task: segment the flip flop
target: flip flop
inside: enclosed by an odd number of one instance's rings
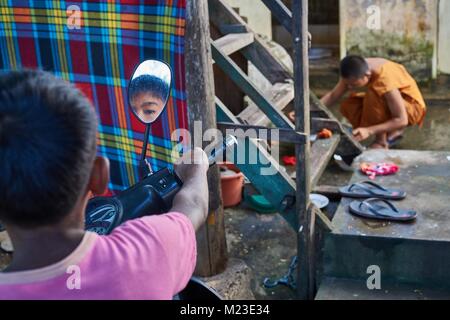
[[[386,200],[382,199],[375,198],[371,198],[364,201],[354,201],[351,203],[349,208],[351,213],[360,216],[367,218],[374,219],[383,220],[400,221],[404,222],[414,220],[417,216],[417,212],[412,210],[407,210],[399,209],[390,202]]]
[[[370,181],[364,181],[364,182],[352,184],[352,185],[340,188],[339,191],[342,196],[352,198],[377,198],[391,200],[403,200],[406,196],[406,192],[398,189],[389,189],[385,188],[378,184]]]

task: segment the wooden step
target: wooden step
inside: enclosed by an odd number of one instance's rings
[[[311,148],[311,187],[316,186],[320,178],[328,165],[338,146],[341,138],[339,135],[335,135],[329,139],[319,140],[315,141]]]
[[[258,34],[254,34],[254,42],[242,50],[243,55],[254,64],[257,69],[272,83],[281,83],[293,77],[293,72],[291,71],[273,56],[266,44]],[[238,31],[246,30],[246,32],[253,32],[242,18],[227,4],[225,0],[209,0],[208,3],[209,15],[211,24],[216,28],[221,31],[222,34],[235,33],[237,28],[242,28]]]
[[[266,94],[273,106],[275,106],[277,110],[283,111],[283,110],[289,103],[293,101],[294,97],[294,88],[292,83],[275,83],[272,87]],[[248,124],[262,126],[267,126],[270,124],[270,120],[258,106],[251,100],[249,106],[238,115],[238,119],[243,123]]]
[[[364,147],[360,143],[355,140],[349,131],[347,131],[340,121],[336,118],[326,106],[324,106],[314,93],[311,92],[310,97],[310,103],[312,118],[312,132],[316,132],[328,126],[333,126],[327,128],[330,129],[337,133],[341,134],[342,137],[341,142],[337,149],[337,153],[343,156],[349,156],[351,155],[356,156],[360,154],[364,151]],[[318,120],[318,118],[322,118]],[[328,121],[324,120],[328,119]]]
[[[312,145],[311,150],[311,187],[314,188],[317,184],[321,176],[322,175],[335,152],[335,151],[339,144],[340,140],[340,135],[335,135],[328,139],[323,139],[315,141]],[[287,167],[286,170],[289,175],[292,179],[296,179],[296,167]]]
[[[373,300],[446,300],[450,299],[450,292],[449,288],[442,287],[420,286],[383,280],[381,282],[381,290],[369,290],[367,286],[367,280],[354,280],[338,278],[325,278],[320,285],[318,292],[315,299],[318,300]]]
[[[212,42],[211,43],[212,57],[225,74],[247,95],[258,105],[261,110],[265,113],[275,126],[281,128],[294,129],[294,125],[286,116],[286,115],[275,107],[267,96],[257,87],[253,84],[249,77],[231,58],[226,55]]]
[[[254,39],[254,33],[232,33],[224,36],[214,41],[214,43],[222,52],[228,56],[244,48],[253,43]]]

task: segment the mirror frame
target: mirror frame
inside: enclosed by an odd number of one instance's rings
[[[135,67],[129,81],[128,80],[127,91],[127,99],[129,111],[143,124],[147,126],[149,126],[160,118],[166,108],[171,95],[171,91],[173,86],[173,72],[171,66],[165,61],[158,59],[154,58],[150,58],[142,61]],[[132,80],[133,82],[133,77],[140,66],[147,61],[157,61],[167,66],[168,69],[170,73],[170,75],[169,90],[168,95],[161,112],[159,114],[155,119],[155,120],[149,123],[144,122],[134,111],[131,104],[130,93],[130,87]]]

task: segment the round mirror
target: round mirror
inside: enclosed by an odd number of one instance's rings
[[[170,66],[165,62],[157,60],[146,60],[137,67],[129,83],[128,92],[129,103],[132,111],[143,123],[148,124],[153,123],[160,115],[166,106],[169,96],[172,78]]]

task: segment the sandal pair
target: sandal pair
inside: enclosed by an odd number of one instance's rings
[[[417,212],[412,210],[405,210],[397,208],[393,203],[387,200],[403,200],[406,196],[406,192],[398,189],[389,189],[370,181],[365,181],[360,183],[356,183],[339,189],[342,196],[352,198],[364,198],[367,200],[359,201],[354,201],[351,203],[349,208],[351,213],[362,217],[380,220],[398,221],[403,222],[414,220],[417,218]]]

